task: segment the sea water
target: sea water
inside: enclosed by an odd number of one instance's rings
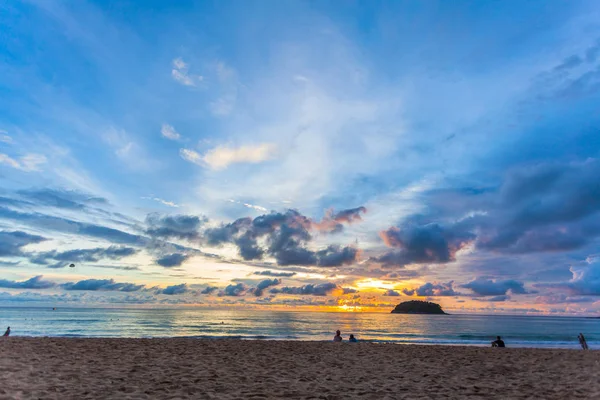
[[[479,315],[411,315],[380,313],[342,313],[277,311],[189,309],[134,309],[32,308],[0,308],[0,330],[10,325],[13,336],[111,337],[182,337],[293,340],[331,340],[336,330],[340,330],[346,339],[351,332],[361,341],[426,344],[467,345],[489,346],[497,335],[501,335],[509,347],[538,347],[579,348],[577,335],[581,332],[585,335],[590,348],[600,348],[600,318],[533,316]]]

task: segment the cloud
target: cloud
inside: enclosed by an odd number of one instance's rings
[[[159,291],[158,293],[168,295],[176,295],[183,294],[189,291],[187,284],[182,284],[169,286]]]
[[[506,295],[498,295],[500,296],[496,296],[485,299],[490,302],[503,302],[510,299],[510,296]]]
[[[231,223],[208,229],[204,232],[204,238],[208,245],[217,246],[226,243],[233,243],[238,247],[240,254],[244,260],[262,259],[265,254],[273,257],[279,266],[296,265],[306,265],[339,266],[353,263],[358,255],[358,251],[351,247],[330,246],[326,249],[315,252],[306,248],[306,244],[312,239],[310,232],[314,227],[313,221],[295,210],[288,210],[284,213],[273,212],[253,218],[241,218]],[[261,247],[257,241],[261,238],[266,238],[266,248]]]
[[[220,294],[220,295],[224,296],[239,297],[245,295],[246,291],[248,290],[247,286],[242,283],[239,283],[235,284],[231,284],[226,287]]]
[[[146,218],[146,223],[148,226],[146,230],[147,234],[153,237],[157,237],[166,239],[169,238],[192,240],[199,238],[199,228],[208,220],[204,217],[201,217],[189,215],[163,215],[156,213],[151,213]]]
[[[108,200],[104,198],[90,195],[74,191],[58,189],[45,188],[43,189],[35,189],[21,190],[16,192],[21,196],[40,205],[65,209],[76,210],[82,210],[89,205],[99,205],[108,204]]]
[[[566,290],[574,295],[593,296],[600,296],[600,260],[596,259],[591,259],[584,265],[571,266],[570,270],[573,276],[569,281],[560,283],[544,283],[534,285],[535,287],[561,289]]]
[[[132,292],[141,290],[145,285],[138,285],[131,283],[118,283],[111,279],[88,279],[73,283],[73,282],[62,284],[61,286],[64,290],[73,291],[111,291]]]
[[[453,281],[450,281],[446,283],[432,283],[428,282],[419,287],[414,289],[414,293],[418,296],[428,297],[437,296],[455,296],[460,294],[455,292],[453,288]]]
[[[291,277],[297,274],[296,272],[282,272],[267,270],[263,271],[257,271],[252,274],[257,275],[276,277]]]
[[[54,287],[57,283],[51,281],[43,280],[43,276],[39,275],[24,281],[15,281],[0,279],[0,288],[28,289],[45,289]]]
[[[262,281],[258,283],[254,289],[252,291],[253,294],[258,297],[263,295],[264,290],[270,287],[275,286],[281,284],[281,279],[275,279],[277,278],[273,279],[267,279]]]
[[[0,257],[14,256],[18,256],[22,255],[21,250],[23,247],[31,244],[37,244],[48,239],[37,235],[33,235],[20,231],[0,231]]]
[[[170,140],[172,140],[176,141],[181,139],[181,135],[174,129],[174,127],[168,124],[163,124],[161,128],[161,132],[162,136]]]
[[[470,282],[460,286],[464,288],[471,289],[475,294],[483,296],[495,296],[506,295],[509,290],[513,294],[525,294],[529,292],[524,287],[524,283],[514,280],[494,280],[482,278],[478,278]]]
[[[368,210],[362,206],[360,207],[343,210],[336,213],[332,210],[328,210],[324,218],[320,222],[312,221],[313,227],[321,232],[330,233],[337,233],[343,231],[343,223],[352,224],[352,223],[362,221],[361,214],[365,214]]]
[[[181,266],[190,256],[186,254],[178,253],[173,253],[161,257],[156,259],[156,263],[161,266],[167,268]]]
[[[57,217],[39,213],[25,213],[12,210],[4,207],[0,207],[0,218],[27,223],[29,226],[71,234],[77,234],[106,240],[110,242],[121,244],[138,245],[142,246],[148,243],[148,239],[138,235],[134,235],[123,231],[99,225],[76,221],[65,218]]]
[[[12,144],[13,142],[13,140],[11,136],[7,135],[5,131],[0,131],[0,142],[8,144]]]
[[[0,164],[5,164],[13,168],[26,172],[33,172],[40,171],[39,167],[47,162],[47,160],[45,156],[38,154],[27,154],[18,159],[14,159],[5,154],[0,153]]]
[[[309,284],[304,286],[298,287],[284,287],[279,289],[275,288],[270,290],[270,293],[276,294],[301,295],[325,296],[330,294],[335,291],[339,291],[341,295],[344,291],[340,287],[333,283],[324,283],[322,284]]]
[[[180,152],[181,157],[189,162],[216,170],[221,170],[226,168],[233,164],[240,163],[249,163],[254,164],[263,162],[272,159],[276,154],[276,146],[272,144],[255,145],[243,146],[236,148],[221,146],[215,148],[202,155],[193,150],[187,149],[181,149]]]
[[[201,159],[211,168],[217,170],[223,169],[233,164],[240,163],[250,163],[254,164],[263,162],[271,159],[276,156],[277,148],[274,144],[266,143],[262,143],[264,144],[241,146],[236,148],[232,147],[220,146],[208,151]]]
[[[476,235],[456,225],[445,227],[436,224],[430,224],[420,225],[410,224],[401,228],[393,227],[379,234],[386,245],[401,250],[391,251],[373,260],[385,266],[404,266],[408,264],[433,263],[446,263],[455,261],[456,253],[474,241]]]
[[[187,149],[180,149],[180,156],[185,160],[198,165],[203,166],[203,159],[202,155],[201,155],[195,151]]]
[[[57,268],[64,267],[67,263],[80,262],[96,262],[102,259],[118,260],[124,258],[137,254],[139,250],[130,247],[116,246],[111,246],[107,248],[77,249],[60,252],[53,250],[53,251],[38,253],[30,255],[30,261],[36,264],[47,264],[49,258],[60,262],[53,267]]]
[[[327,249],[316,252],[318,261],[317,264],[318,266],[327,267],[335,267],[339,266],[352,264],[356,262],[360,253],[358,249],[351,247],[346,247],[342,248],[338,246],[328,246]]]
[[[384,296],[388,296],[395,297],[400,296],[400,293],[392,289],[387,289],[383,295]]]
[[[199,293],[207,295],[211,294],[217,290],[218,290],[218,287],[207,286]]]
[[[142,199],[147,199],[155,201],[169,207],[178,208],[180,207],[180,205],[174,202],[166,200],[156,197],[142,197]]]
[[[600,210],[600,188],[596,183],[596,178],[600,172],[600,160],[590,159],[583,162],[559,163],[544,163],[516,169],[509,173],[496,198],[491,200],[489,205],[490,211],[486,217],[479,218],[480,234],[477,243],[479,249],[510,253],[556,252],[580,248],[589,243],[590,239],[600,235],[600,225],[591,217]]]
[[[195,85],[204,79],[201,75],[193,75],[189,74],[189,65],[184,62],[182,58],[175,58],[172,63],[172,69],[171,74],[174,80],[185,86],[197,86]]]

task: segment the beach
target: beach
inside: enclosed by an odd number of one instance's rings
[[[600,352],[553,349],[532,349],[382,344],[291,341],[205,340],[182,338],[162,339],[38,338],[9,337],[0,339],[0,399],[76,399],[116,398],[147,399],[153,398],[250,399],[281,398],[314,399],[435,399],[486,398],[505,399],[538,398],[549,399],[600,398]]]

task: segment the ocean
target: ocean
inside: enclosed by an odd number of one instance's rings
[[[491,341],[499,334],[509,347],[580,348],[576,336],[581,332],[585,335],[590,348],[600,348],[600,318],[533,316],[481,315],[410,315],[379,313],[334,313],[316,312],[194,309],[137,309],[33,308],[0,307],[0,330],[10,326],[14,336],[97,337],[133,337],[137,338],[164,337],[226,338],[266,340],[331,340],[336,330],[340,329],[345,339],[352,333],[361,341],[384,342],[408,344],[433,344],[489,346]]]

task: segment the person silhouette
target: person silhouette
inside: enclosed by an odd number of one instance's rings
[[[506,347],[504,342],[499,335],[498,337],[497,335],[497,340],[493,341],[492,343],[492,347]]]
[[[7,329],[4,334],[4,335],[2,336],[7,337],[9,336],[11,332],[10,327],[7,327]]]
[[[342,342],[343,338],[342,338],[340,330],[338,330],[337,329],[336,334],[333,339],[334,342]]]
[[[350,334],[349,338],[349,342],[357,342],[357,340],[353,334]]]
[[[585,338],[581,332],[578,336],[579,342],[582,347],[582,349],[587,350],[588,348],[588,346]]]

